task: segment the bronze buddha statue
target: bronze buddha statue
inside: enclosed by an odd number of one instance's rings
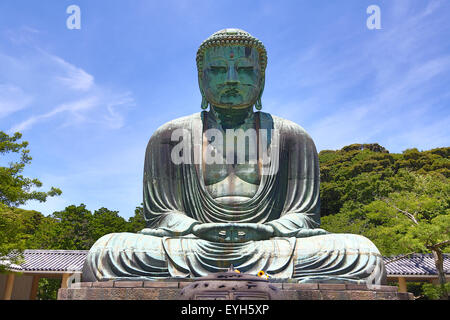
[[[317,152],[313,141],[303,128],[293,122],[260,111],[267,61],[266,51],[262,43],[245,31],[238,29],[225,29],[215,33],[201,44],[197,54],[198,79],[202,98],[202,112],[171,121],[160,127],[152,136],[147,146],[143,178],[144,214],[148,226],[138,234],[126,233],[108,234],[97,241],[88,253],[83,272],[83,281],[100,281],[116,279],[156,280],[160,279],[198,277],[227,270],[231,264],[242,272],[257,274],[260,269],[275,279],[295,279],[301,282],[362,282],[382,284],[387,280],[381,255],[373,243],[365,237],[349,234],[332,234],[320,228],[319,165]]]

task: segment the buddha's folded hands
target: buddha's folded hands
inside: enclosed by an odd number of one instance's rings
[[[266,240],[271,238],[274,234],[274,230],[272,226],[258,223],[205,223],[193,226],[192,233],[201,239],[216,242],[223,242],[234,243],[251,241]]]
[[[200,222],[185,215],[179,212],[174,211],[172,212],[168,212],[159,216],[157,220],[154,221],[154,224],[142,230],[138,233],[152,236],[161,237],[175,237],[184,236],[192,233],[192,229],[196,224],[200,224]]]

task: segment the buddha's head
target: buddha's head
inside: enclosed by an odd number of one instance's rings
[[[199,84],[202,96],[202,108],[206,109],[209,104],[216,108],[227,109],[244,109],[255,105],[257,109],[261,109],[261,96],[264,88],[265,76],[265,70],[267,63],[267,56],[266,51],[262,43],[245,31],[238,29],[225,29],[215,33],[203,42],[197,53],[197,63]]]

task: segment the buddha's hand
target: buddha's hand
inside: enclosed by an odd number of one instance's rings
[[[159,229],[145,228],[140,231],[139,231],[136,233],[153,236],[160,237],[170,236],[170,234],[167,230],[161,229]]]
[[[140,234],[148,235],[158,237],[178,237],[183,236],[189,234],[188,230],[181,232],[174,231],[164,228],[158,228],[154,229],[150,228],[145,228],[138,232]]]
[[[315,236],[329,234],[329,232],[323,229],[318,228],[316,229],[303,229],[298,232],[296,236],[296,238],[302,238]]]
[[[274,230],[272,226],[268,225],[252,223],[205,223],[196,225],[192,228],[192,233],[199,238],[202,239],[214,242],[235,243],[251,241],[264,240],[268,239],[274,234]]]

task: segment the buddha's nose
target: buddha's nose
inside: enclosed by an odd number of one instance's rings
[[[234,66],[230,66],[228,69],[227,75],[226,84],[230,85],[234,85],[239,84],[239,81],[236,70],[235,70]]]

